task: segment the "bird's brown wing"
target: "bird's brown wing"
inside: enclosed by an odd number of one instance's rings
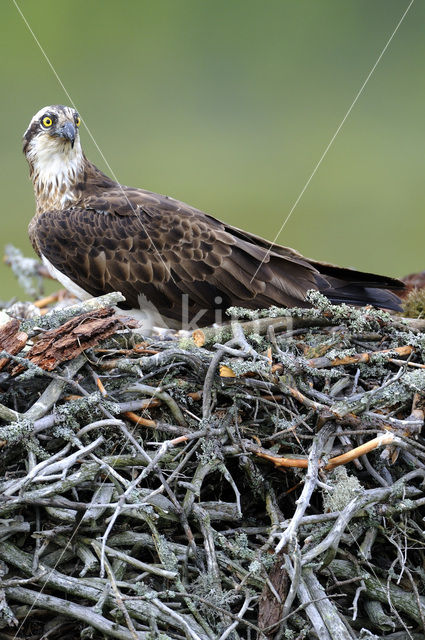
[[[108,189],[99,195],[87,195],[80,207],[45,212],[37,217],[32,225],[32,232],[39,251],[62,273],[92,295],[120,290],[126,298],[127,308],[139,308],[141,293],[165,317],[181,322],[182,296],[186,294],[189,316],[193,317],[200,311],[205,311],[198,323],[206,324],[216,320],[215,309],[238,305],[250,308],[265,308],[271,305],[290,306],[306,306],[304,296],[308,289],[317,288],[317,270],[299,255],[279,255],[257,242],[213,218],[176,200],[137,189]]]
[[[223,224],[224,228],[230,231],[233,235],[262,247],[280,256],[294,260],[298,260],[308,264],[315,268],[317,272],[323,275],[335,278],[339,278],[347,283],[362,285],[372,287],[384,287],[394,290],[403,290],[405,286],[404,282],[399,279],[368,272],[359,271],[356,269],[335,265],[327,262],[315,260],[304,256],[293,248],[283,246],[272,242],[254,234],[235,227]],[[214,220],[216,219],[206,216]]]
[[[331,263],[314,260],[303,256],[294,249],[273,243],[256,235],[237,228],[224,225],[225,229],[230,231],[232,235],[261,247],[274,254],[291,260],[300,261],[313,267],[316,272],[315,276],[316,288],[323,293],[334,303],[347,303],[357,305],[363,305],[370,304],[375,306],[401,311],[400,298],[390,291],[397,291],[402,297],[407,287],[404,282],[395,278],[335,265]]]

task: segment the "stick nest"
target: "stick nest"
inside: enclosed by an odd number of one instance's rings
[[[110,309],[121,297],[113,294],[68,308],[57,302],[42,316],[28,303],[9,309],[0,328],[0,439],[1,443],[0,550],[0,638],[33,639],[115,638],[133,640],[287,639],[424,638],[425,624],[424,488],[425,444],[423,436],[425,375],[425,334],[403,319],[374,310],[330,305],[324,297],[311,293],[312,310],[232,311],[233,323],[220,331],[206,328],[184,338],[166,336],[144,337]]]

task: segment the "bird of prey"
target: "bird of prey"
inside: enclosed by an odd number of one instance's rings
[[[41,108],[32,119],[23,139],[23,150],[29,164],[36,200],[36,212],[29,226],[29,234],[34,248],[55,278],[80,298],[119,291],[125,296],[127,309],[143,309],[150,323],[175,328],[201,326],[227,319],[223,312],[232,305],[251,309],[267,308],[273,305],[284,307],[309,307],[305,292],[311,289],[321,291],[332,303],[367,304],[389,309],[399,309],[399,297],[388,290],[403,290],[403,284],[395,279],[340,267],[306,258],[295,250],[274,244],[262,238],[227,224],[193,207],[169,197],[119,184],[107,176],[86,158],[80,143],[80,115],[72,108],[60,104]]]

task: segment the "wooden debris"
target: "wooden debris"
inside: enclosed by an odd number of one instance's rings
[[[425,619],[423,530],[425,459],[425,334],[402,319],[375,310],[333,307],[321,299],[313,309],[282,310],[283,317],[240,320],[224,328],[219,340],[216,327],[202,329],[201,349],[193,341],[142,336],[109,308],[121,299],[117,293],[62,309],[63,300],[41,317],[24,320],[29,340],[16,319],[1,329],[2,349],[12,356],[0,375],[0,562],[2,570],[2,635],[57,640],[69,637],[138,638],[264,640],[292,638],[360,639],[369,633],[378,638],[424,637]]]
[[[61,363],[75,358],[85,350],[96,345],[99,341],[107,338],[123,327],[121,320],[111,308],[90,311],[69,320],[59,327],[45,332],[25,356],[29,361],[47,371],[52,371]],[[12,376],[24,371],[24,366],[20,365],[12,369]]]
[[[13,355],[19,354],[27,342],[28,336],[26,333],[20,330],[20,322],[14,318],[1,326],[0,327],[0,350],[5,351]],[[2,370],[9,361],[9,359],[5,357],[6,358],[0,358],[0,370]]]
[[[259,602],[258,625],[264,634],[265,638],[274,638],[281,619],[284,603],[288,593],[290,582],[288,574],[283,565],[284,560],[283,553],[277,556],[275,563],[268,576],[268,581],[265,585],[261,594]]]

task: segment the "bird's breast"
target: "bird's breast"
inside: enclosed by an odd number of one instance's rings
[[[42,183],[41,181],[37,183],[34,183],[36,198],[36,203],[37,213],[40,214],[46,211],[59,209],[62,210],[76,204],[79,198],[79,194],[73,189],[64,183],[58,185],[53,182]]]

